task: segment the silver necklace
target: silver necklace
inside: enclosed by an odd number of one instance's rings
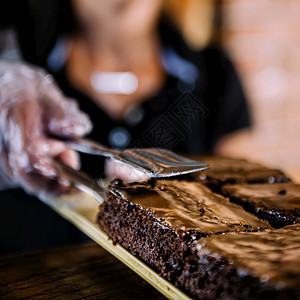
[[[90,79],[91,85],[96,92],[106,94],[130,94],[134,93],[137,89],[138,85],[138,81],[137,77],[134,73],[130,72],[107,72],[97,71],[92,74]]]

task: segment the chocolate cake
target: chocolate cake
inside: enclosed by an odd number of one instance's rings
[[[287,225],[300,223],[300,185],[291,183],[279,183],[274,185],[266,184],[240,184],[224,185],[222,188],[222,194],[229,196],[231,201],[243,206],[248,211],[263,219],[267,220],[274,228],[279,228]]]
[[[193,180],[199,181],[205,184],[210,187],[213,191],[219,192],[222,185],[226,184],[241,183],[267,183],[288,182],[292,181],[281,171],[276,169],[271,169],[255,163],[249,162],[245,160],[220,157],[212,156],[206,156],[204,157],[198,157],[197,160],[203,161],[209,164],[210,168],[202,172],[195,173],[190,176]]]
[[[198,259],[197,264],[187,264],[184,271],[181,276],[182,280],[186,285],[195,287],[195,295],[201,299],[300,299],[300,225],[291,225],[281,229],[266,230],[262,232],[258,232],[218,235],[203,239],[196,244]]]
[[[101,228],[116,243],[120,244],[147,264],[164,277],[193,297],[198,297],[202,289],[197,285],[186,284],[194,275],[192,270],[193,266],[197,269],[198,254],[195,246],[201,238],[226,233],[233,233],[262,230],[269,227],[268,223],[247,212],[241,207],[232,203],[226,198],[211,191],[201,183],[175,180],[160,180],[137,184],[125,184],[118,180],[112,183],[109,188],[108,200],[101,205],[97,221]],[[185,271],[187,265],[191,265],[189,271]]]

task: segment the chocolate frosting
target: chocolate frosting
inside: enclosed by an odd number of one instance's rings
[[[300,215],[300,184],[284,183],[277,183],[275,184],[244,184],[224,185],[222,188],[222,193],[234,197],[238,198],[240,201],[247,202],[249,201],[260,204],[269,209],[289,210],[293,210]]]
[[[132,203],[140,206],[144,209],[151,209],[154,213],[156,218],[178,231],[199,231],[204,234],[257,230],[268,227],[266,222],[245,211],[239,206],[229,202],[229,199],[214,193],[200,183],[174,180],[157,180],[152,184],[148,183],[130,184],[124,185],[119,181],[115,181],[110,187],[110,192],[119,197],[123,200],[127,200]]]
[[[291,287],[295,287],[299,288],[300,284],[300,275],[299,271],[300,265],[300,225],[292,225],[276,230],[267,230],[260,232],[253,232],[232,234],[218,235],[199,240],[196,247],[200,260],[202,255],[209,255],[218,258],[225,257],[229,264],[236,268],[241,275],[251,275],[259,278],[262,283],[268,283],[273,284],[278,288]]]
[[[199,180],[204,180],[208,178],[213,178],[218,180],[222,182],[263,182],[267,182],[272,183],[276,181],[282,181],[286,182],[291,180],[281,171],[276,169],[271,169],[263,166],[259,164],[240,159],[236,159],[220,157],[216,156],[205,156],[203,157],[198,157],[197,160],[203,161],[209,164],[210,168],[202,172],[195,173],[193,176]]]

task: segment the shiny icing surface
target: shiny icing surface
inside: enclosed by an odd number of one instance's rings
[[[300,225],[291,225],[280,229],[274,230],[267,229],[261,232],[252,232],[232,234],[216,235],[208,238],[202,239],[198,242],[196,247],[199,257],[207,254],[216,258],[225,257],[229,264],[236,268],[239,274],[243,276],[250,274],[259,278],[262,283],[268,282],[275,285],[279,288],[291,286],[300,288]]]
[[[292,209],[300,214],[300,184],[284,183],[277,183],[275,184],[246,184],[224,185],[222,188],[222,192],[231,196],[239,198],[239,200],[244,202],[251,201],[262,205],[270,209]]]
[[[231,232],[255,230],[268,227],[267,223],[259,219],[255,216],[243,210],[240,206],[230,203],[228,199],[211,191],[206,187],[200,183],[174,180],[156,180],[153,185],[145,183],[124,185],[119,182],[110,185],[110,192],[125,200],[138,205],[145,209],[151,209],[154,213],[156,218],[160,219],[163,223],[171,226],[176,230],[182,231],[195,230],[205,234],[224,232]]]
[[[207,176],[208,177],[214,178],[219,180],[223,182],[227,181],[242,182],[246,182],[250,181],[255,182],[274,182],[276,178],[286,178],[283,172],[279,170],[273,169],[268,168],[256,163],[249,162],[245,160],[220,157],[216,156],[203,156],[196,159],[203,161],[209,164],[210,168],[202,172],[195,173],[196,177],[201,180],[205,180]]]

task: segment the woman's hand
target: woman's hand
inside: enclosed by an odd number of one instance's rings
[[[121,179],[126,182],[140,182],[149,180],[150,178],[147,174],[143,173],[123,164],[112,161],[111,159],[107,159],[105,165],[105,173],[108,179],[110,180],[117,179]]]
[[[55,84],[52,77],[39,68],[28,65],[17,63],[0,62],[0,188],[19,187],[25,189],[28,193],[37,195],[41,192],[61,192],[69,183],[59,176],[52,163],[53,158],[57,158],[73,168],[79,168],[79,159],[77,153],[67,147],[64,143],[48,136],[55,136],[69,138],[81,137],[91,131],[92,125],[87,115],[80,111],[74,100],[67,99],[61,92]]]

